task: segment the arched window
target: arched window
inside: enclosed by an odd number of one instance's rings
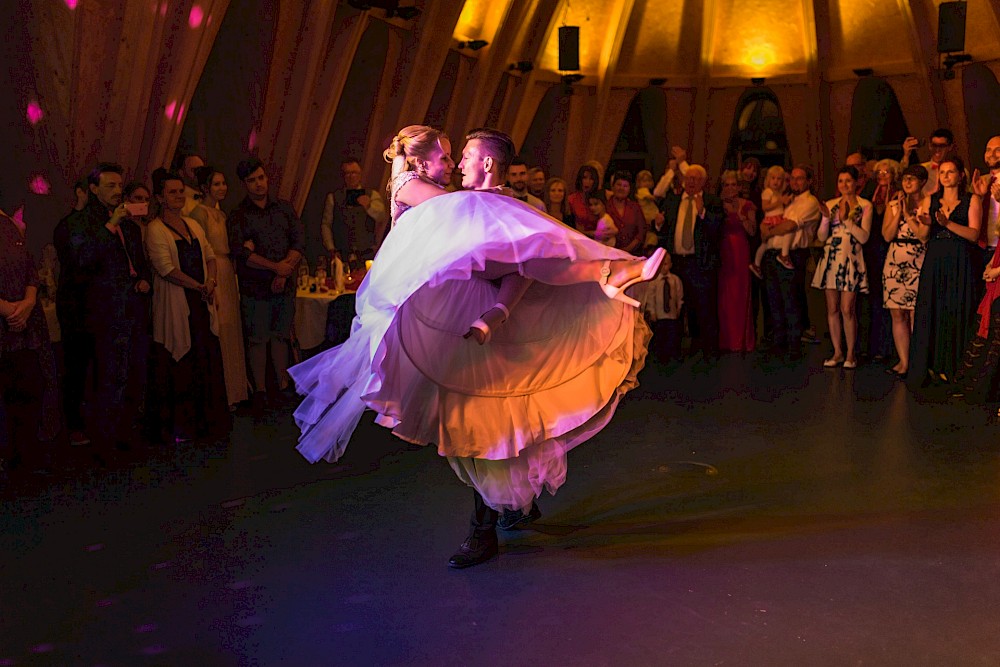
[[[458,76],[461,57],[457,51],[450,50],[443,64],[442,69],[430,101],[424,120],[424,125],[440,128],[444,128],[449,106]]]
[[[660,174],[665,169],[667,156],[666,123],[666,100],[664,92],[660,87],[651,86],[636,93],[627,111],[605,173],[607,180],[617,171],[622,170],[630,172],[634,176],[641,170],[648,169],[655,174]]]
[[[902,143],[910,134],[899,103],[891,86],[884,79],[869,76],[860,79],[853,95],[851,120],[848,143],[848,153],[859,151],[863,153],[867,159],[902,159]]]
[[[565,153],[570,101],[569,94],[563,85],[553,85],[547,91],[540,102],[534,118],[521,146],[520,155],[528,165],[541,167],[548,175],[553,168],[561,168],[562,157]]]
[[[996,119],[996,110],[1000,105],[1000,84],[991,69],[983,63],[975,63],[962,68],[962,79],[965,115],[967,120],[969,145],[966,152],[970,158],[971,168],[986,169],[983,149],[991,137],[999,134]]]
[[[780,105],[777,98],[771,90],[763,86],[755,86],[746,90],[737,104],[724,163],[724,169],[738,169],[743,160],[750,157],[756,157],[763,166],[780,165],[787,168],[792,163]]]

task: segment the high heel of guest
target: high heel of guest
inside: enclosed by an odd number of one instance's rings
[[[641,303],[623,293],[626,289],[636,284],[652,279],[658,271],[666,252],[664,248],[657,248],[651,256],[644,262],[639,276],[630,280],[619,286],[608,284],[608,279],[611,273],[610,266],[610,260],[605,261],[602,267],[600,285],[605,294],[608,298],[617,300],[634,307],[639,307]]]
[[[463,336],[464,339],[475,338],[476,342],[483,345],[491,341],[492,335],[492,330],[489,324],[483,319],[490,310],[500,310],[505,317],[498,323],[501,324],[509,318],[510,312],[506,305],[498,302],[491,307],[482,317],[473,322],[469,329]]]

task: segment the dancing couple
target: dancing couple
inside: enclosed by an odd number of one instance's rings
[[[504,193],[504,173],[516,153],[511,138],[500,132],[483,128],[469,133],[460,164],[465,191],[445,193],[454,167],[448,136],[428,126],[408,126],[399,132],[383,155],[393,165],[389,191],[392,227],[357,295],[357,312],[348,341],[289,370],[304,398],[294,415],[302,432],[297,449],[310,461],[339,459],[365,408],[376,411],[376,421],[407,442],[436,445],[461,480],[475,489],[471,533],[448,564],[461,569],[489,560],[498,553],[497,527],[510,530],[541,516],[535,501],[544,489],[553,494],[566,480],[567,452],[596,434],[610,421],[622,395],[637,385],[636,376],[644,364],[650,331],[625,288],[655,276],[664,254],[661,249],[646,261],[603,245]]]

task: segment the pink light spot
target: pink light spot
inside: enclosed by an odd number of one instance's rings
[[[101,599],[96,602],[97,607],[111,607],[114,603],[114,599]]]
[[[50,185],[46,178],[41,174],[35,174],[29,182],[29,188],[34,194],[43,195],[48,195],[50,192]]]
[[[198,28],[202,23],[204,19],[204,12],[200,5],[195,4],[191,9],[188,20],[189,26],[193,29]]]
[[[27,118],[30,124],[33,126],[37,125],[44,117],[44,113],[40,106],[36,101],[31,101],[27,107]]]
[[[98,551],[103,550],[105,545],[102,543],[95,543],[85,547],[85,550],[89,552],[94,552]]]
[[[0,658],[0,667],[13,667],[17,664],[13,659],[7,658]]]
[[[75,10],[78,4],[78,0],[65,0],[65,3],[70,10]]]
[[[185,105],[181,104],[178,110],[176,120],[178,124],[180,123],[185,111]]]
[[[161,17],[165,17],[167,12],[168,5],[168,1],[164,1],[160,6],[159,9],[159,13]]]
[[[248,151],[252,151],[256,148],[258,139],[256,128],[253,128],[250,133],[248,139]]]
[[[165,110],[165,114],[168,119],[173,119],[175,110],[177,106],[176,101],[172,101],[166,105]]]
[[[52,652],[55,648],[54,644],[48,643],[42,643],[31,647],[31,652],[36,654],[47,653]]]

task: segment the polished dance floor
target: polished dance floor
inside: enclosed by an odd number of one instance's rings
[[[465,536],[472,495],[433,450],[407,446],[365,419],[341,463],[309,465],[293,450],[296,432],[286,408],[255,428],[249,416],[238,417],[231,442],[132,452],[96,471],[83,450],[70,450],[49,475],[15,478],[4,491],[0,552],[0,665],[209,666],[263,665],[1000,665],[1000,439],[982,411],[953,403],[920,403],[875,364],[853,371],[819,369],[826,346],[812,346],[806,359],[790,367],[754,354],[647,368],[608,429],[570,455],[569,480],[556,496],[540,500],[543,516],[531,529],[503,534],[500,558],[466,571],[449,571],[445,562]]]

